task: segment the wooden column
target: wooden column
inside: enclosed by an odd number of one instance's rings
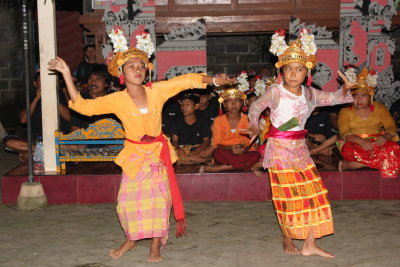
[[[38,18],[39,47],[40,59],[41,94],[43,138],[44,152],[44,167],[46,172],[56,172],[55,144],[54,133],[59,127],[59,120],[57,82],[56,76],[47,70],[47,65],[50,59],[56,58],[56,34],[55,11],[54,1],[49,1],[37,0]]]

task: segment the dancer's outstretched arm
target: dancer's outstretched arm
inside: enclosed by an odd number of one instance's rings
[[[57,71],[61,73],[63,76],[70,97],[73,103],[74,102],[76,101],[78,95],[78,91],[75,86],[73,80],[68,64],[62,59],[63,58],[58,57],[55,59],[53,59],[49,61],[48,65],[48,69],[53,71]]]

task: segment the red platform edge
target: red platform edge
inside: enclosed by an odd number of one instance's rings
[[[267,172],[261,178],[247,171],[246,173],[217,173],[195,174],[178,174],[177,179],[184,201],[262,201],[271,200],[271,191]],[[107,203],[116,203],[121,175],[48,175],[50,176],[35,176],[35,181],[41,182],[49,204],[84,204]],[[400,178],[381,178],[378,171],[349,171],[347,172],[320,172],[323,180],[329,192],[330,200],[382,199],[400,199]],[[22,182],[28,181],[26,176],[6,176],[1,178],[2,188],[2,204],[16,204]]]

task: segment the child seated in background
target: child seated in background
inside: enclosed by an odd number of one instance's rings
[[[170,131],[171,135],[171,142],[177,151],[178,157],[177,164],[190,164],[207,162],[211,160],[212,149],[210,145],[211,131],[209,121],[201,116],[196,114],[196,111],[199,107],[199,102],[200,98],[198,95],[191,93],[184,93],[180,100],[180,107],[182,112],[182,116],[178,117],[172,122]]]
[[[309,150],[310,154],[314,161],[318,169],[331,170],[337,170],[337,165],[339,154],[339,152],[336,146],[336,142],[338,139],[338,135],[336,130],[333,126],[338,124],[333,122],[330,110],[326,108],[318,107],[313,110],[305,125],[305,128],[308,132],[306,136],[306,143]]]
[[[252,146],[250,142],[250,138],[245,130],[248,128],[248,118],[246,114],[242,114],[241,112],[244,100],[246,96],[242,91],[234,88],[230,88],[223,91],[220,95],[219,102],[223,102],[226,112],[226,114],[216,117],[212,129],[212,146],[214,149],[212,154],[214,161],[214,165],[206,166],[204,170],[208,172],[231,170],[243,170],[247,171],[251,170],[252,166],[258,162],[260,158],[259,154]]]

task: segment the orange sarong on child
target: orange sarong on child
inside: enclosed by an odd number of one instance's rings
[[[284,236],[294,239],[306,239],[311,229],[316,239],[334,233],[333,222],[330,204],[328,197],[328,192],[322,181],[320,176],[314,164],[309,164],[306,168],[299,170],[290,169],[272,168],[269,169],[269,175],[271,183],[272,193],[272,198],[277,215],[280,227]]]

